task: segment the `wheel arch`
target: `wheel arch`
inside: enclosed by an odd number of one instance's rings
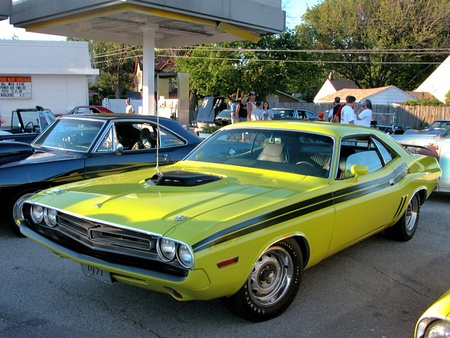
[[[302,253],[303,259],[303,267],[304,269],[307,265],[309,261],[310,255],[310,248],[309,244],[307,240],[304,236],[300,235],[295,235],[291,237],[298,243],[298,244]]]
[[[415,195],[418,195],[419,199],[419,205],[422,206],[426,200],[428,195],[428,192],[426,188],[421,188],[412,195],[411,198]]]

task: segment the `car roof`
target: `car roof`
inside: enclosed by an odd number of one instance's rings
[[[148,119],[156,122],[157,116],[151,115],[128,114],[120,113],[105,113],[103,114],[87,114],[69,115],[65,115],[61,116],[61,119],[92,119],[105,121],[114,120],[137,120]],[[159,117],[160,120],[171,121],[175,121],[171,119],[164,117]]]
[[[290,130],[295,130],[321,134],[326,134],[338,138],[348,134],[354,135],[359,133],[362,134],[369,134],[379,135],[384,140],[391,138],[383,132],[375,128],[365,127],[349,124],[343,124],[320,121],[298,120],[288,120],[281,120],[259,121],[243,122],[223,127],[224,129],[233,128],[262,128],[267,129]]]

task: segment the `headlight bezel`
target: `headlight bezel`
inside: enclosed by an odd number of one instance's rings
[[[172,262],[176,262],[184,268],[191,270],[194,268],[194,255],[192,250],[190,246],[184,243],[165,237],[161,237],[157,243],[157,250],[159,258],[163,261],[168,263]],[[171,250],[167,250],[167,248],[172,248]]]
[[[46,225],[52,228],[56,226],[57,224],[57,217],[58,213],[57,210],[50,208],[44,208],[44,220]]]
[[[37,204],[33,204],[31,207],[30,214],[31,218],[36,224],[40,224],[44,221],[44,217],[45,209],[43,206]]]

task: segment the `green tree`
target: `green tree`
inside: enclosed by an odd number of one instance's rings
[[[120,98],[125,94],[127,90],[134,90],[133,81],[134,65],[136,57],[142,53],[142,51],[133,46],[117,43],[101,41],[94,41],[90,43],[92,49],[91,53],[94,61],[93,63],[94,67],[98,68],[100,73],[97,90],[102,97],[114,96],[116,98]]]
[[[199,46],[180,53],[174,54],[177,70],[181,72],[188,72],[190,76],[190,85],[200,97],[210,95],[219,95],[226,96],[232,93],[247,93],[252,90],[261,95],[275,94],[277,90],[283,92],[292,93],[296,92],[307,93],[311,96],[310,88],[318,86],[317,80],[322,72],[322,68],[316,64],[305,62],[311,60],[311,56],[304,53],[295,52],[304,42],[298,40],[298,34],[294,31],[287,31],[279,35],[266,35],[257,43],[252,43],[247,41],[206,45]]]
[[[343,78],[351,79],[363,88],[378,87],[388,85],[395,85],[403,89],[412,89],[425,79],[435,68],[433,64],[441,63],[447,55],[450,44],[450,2],[445,0],[325,0],[323,2],[307,10],[304,16],[305,24],[313,36],[314,49],[328,51],[319,57],[326,64],[329,71],[333,70]]]

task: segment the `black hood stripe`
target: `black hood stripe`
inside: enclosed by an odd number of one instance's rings
[[[342,189],[333,193],[329,193],[296,203],[245,221],[218,232],[193,245],[194,252],[198,252],[218,244],[223,243],[254,232],[262,230],[286,221],[306,215],[324,208],[339,204],[362,196],[368,194],[388,188],[391,184],[391,180],[397,183],[406,176],[406,166],[403,164],[396,169],[392,174],[367,183],[357,184],[347,188]]]

